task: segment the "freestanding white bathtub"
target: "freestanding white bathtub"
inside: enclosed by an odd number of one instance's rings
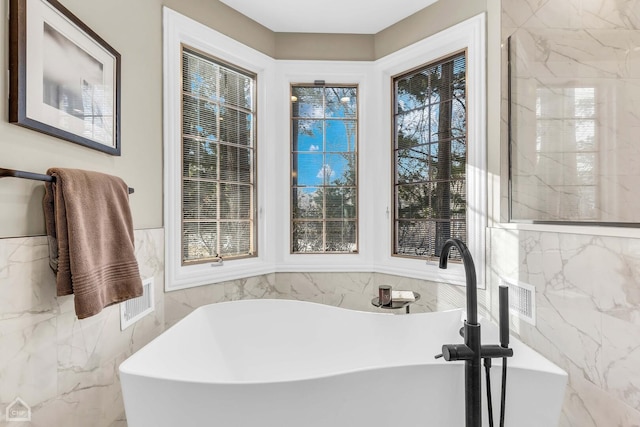
[[[312,303],[286,300],[246,300],[213,304],[197,309],[121,364],[120,370],[128,427],[172,427],[203,426],[226,427],[313,427],[464,426],[464,362],[449,362],[434,358],[443,344],[460,343],[461,310],[420,314],[401,315],[361,312]],[[566,373],[534,351],[512,337],[513,358],[508,362],[506,426],[531,427],[557,427],[566,381]],[[498,425],[501,370],[500,361],[495,359],[491,376],[494,411]],[[497,344],[498,329],[491,323],[482,326],[483,343]],[[486,399],[483,394],[484,427],[488,425]]]

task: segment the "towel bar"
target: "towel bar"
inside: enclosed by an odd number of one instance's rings
[[[42,181],[49,182],[55,182],[55,177],[48,175],[9,169],[4,168],[0,168],[0,178],[6,177],[10,177],[26,179]],[[129,194],[134,194],[134,189],[129,186],[128,190]]]

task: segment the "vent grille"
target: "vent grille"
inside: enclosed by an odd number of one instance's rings
[[[535,314],[536,310],[535,297],[535,287],[531,285],[522,282],[501,278],[501,284],[508,286],[509,290],[509,309],[510,313],[532,325],[535,326],[536,322]]]
[[[143,280],[143,294],[139,297],[125,301],[120,304],[121,326],[122,331],[148,314],[154,311],[155,307],[154,302],[154,281],[152,277],[147,279]]]

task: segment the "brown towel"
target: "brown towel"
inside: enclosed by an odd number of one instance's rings
[[[50,266],[56,272],[57,296],[74,294],[76,315],[80,319],[99,313],[104,307],[142,295],[142,283],[134,253],[134,240],[132,220],[128,198],[128,187],[120,178],[95,172],[73,169],[51,168],[46,173],[55,177],[55,183],[45,183],[46,190],[43,202],[50,253]]]

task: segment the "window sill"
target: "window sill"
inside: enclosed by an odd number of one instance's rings
[[[242,279],[266,274],[275,273],[275,265],[256,258],[231,260],[218,265],[214,262],[206,264],[200,264],[183,267],[178,266],[168,269],[168,277],[165,283],[165,291],[167,292],[200,286]]]

